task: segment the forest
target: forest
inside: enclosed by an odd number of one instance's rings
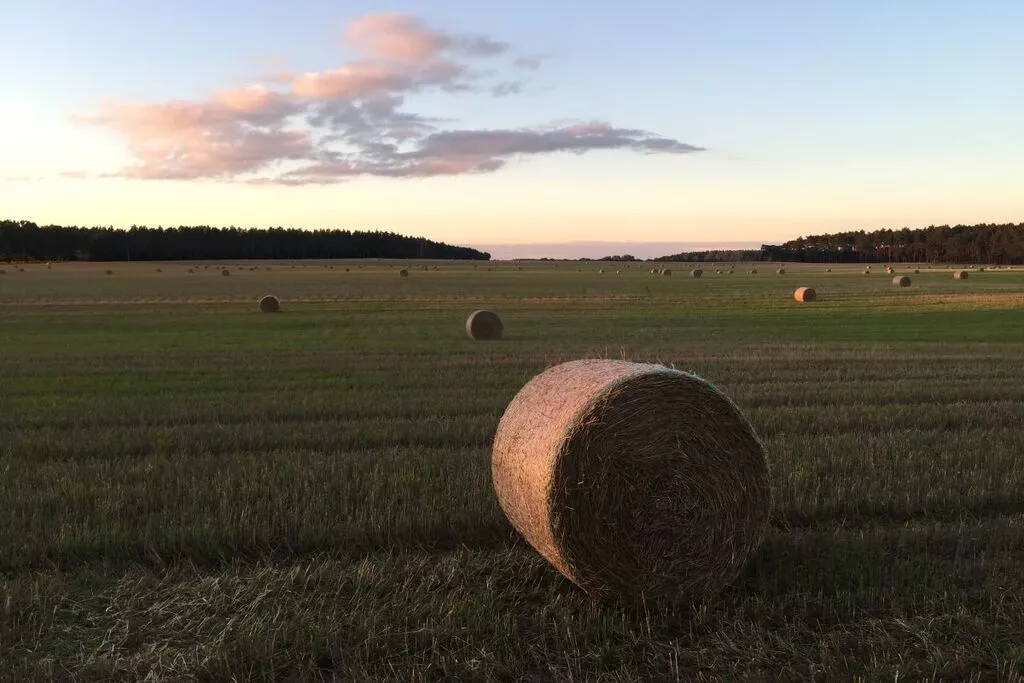
[[[917,229],[882,229],[869,232],[862,230],[802,237],[777,245],[764,245],[759,249],[686,252],[660,257],[654,260],[703,262],[718,261],[759,261],[843,263],[874,262],[896,263],[902,262],[1024,264],[1024,223],[1016,224],[943,225]]]
[[[325,259],[360,258],[489,260],[490,254],[477,250],[384,231],[312,230],[273,228],[267,229],[199,226],[157,227],[132,226],[128,231],[110,227],[40,226],[28,221],[1,220],[0,225],[0,261],[147,261],[237,259]]]

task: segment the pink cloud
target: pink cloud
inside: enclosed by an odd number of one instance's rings
[[[427,27],[417,19],[401,13],[369,14],[347,24],[345,42],[362,53],[362,58],[333,68],[299,74],[279,73],[259,84],[217,91],[204,100],[169,100],[151,103],[105,102],[94,115],[76,118],[81,122],[104,127],[121,136],[134,162],[115,175],[141,179],[223,179],[264,184],[333,183],[360,176],[417,178],[498,171],[513,159],[531,155],[604,150],[675,154],[699,151],[699,147],[637,129],[615,127],[605,122],[575,122],[554,126],[491,130],[439,130],[440,121],[403,110],[410,97],[429,90],[453,95],[469,90],[503,97],[521,92],[521,82],[496,80],[496,71],[475,69],[475,61],[507,53],[509,45],[483,36],[444,33]],[[521,57],[511,65],[531,69],[541,65],[537,57]]]

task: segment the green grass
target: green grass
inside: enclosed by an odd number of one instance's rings
[[[107,264],[7,267],[0,283],[0,680],[174,680],[705,679],[1024,680],[1024,383],[1024,271],[975,273],[958,283],[947,270],[924,271],[904,290],[854,267],[792,266],[780,277],[770,266],[692,281],[677,263],[672,278],[654,278],[639,264],[617,276],[614,265],[450,264],[398,278],[398,264],[337,262],[220,272],[184,264]],[[709,604],[610,605],[593,603],[515,536],[490,490],[489,445],[503,409],[526,380],[550,364],[579,357],[614,357],[670,364],[708,377],[738,403],[767,443],[777,501],[768,538],[741,577]],[[462,331],[466,315],[483,304],[503,314],[506,340],[474,343]],[[283,298],[281,315],[260,315],[255,300],[268,291]],[[800,284],[817,288],[821,301],[802,306],[791,299]]]

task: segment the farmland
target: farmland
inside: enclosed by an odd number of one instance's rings
[[[507,679],[635,680],[707,678],[1022,679],[1024,675],[1024,323],[1024,269],[977,272],[958,282],[948,269],[923,269],[908,288],[895,287],[884,270],[866,276],[855,266],[789,265],[784,276],[767,263],[692,280],[678,263],[671,277],[653,277],[648,264],[387,262],[383,261],[3,265],[0,294],[0,680],[154,680]],[[708,605],[598,605],[569,583],[514,534],[490,489],[490,442],[504,407],[527,380],[551,364],[586,356],[664,363],[708,378],[738,403],[766,444],[776,499],[769,535],[742,577]],[[466,315],[483,306],[502,313],[505,339],[474,343],[463,331]],[[259,314],[255,301],[266,292],[282,298],[281,314]],[[792,291],[813,286],[820,300],[800,305]]]

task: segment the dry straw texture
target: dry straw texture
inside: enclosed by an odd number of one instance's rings
[[[477,310],[470,315],[466,321],[466,332],[473,340],[493,340],[500,339],[503,334],[503,323],[499,315],[489,310]]]
[[[901,287],[909,287],[911,284],[911,278],[907,276],[897,276],[892,279],[892,284]]]
[[[698,278],[702,277],[703,273],[703,270],[699,269],[693,269],[690,274],[692,278]]]
[[[275,296],[267,294],[260,298],[259,303],[259,310],[264,313],[275,313],[280,311],[280,300]]]
[[[968,272],[964,270],[959,270],[954,273],[954,278],[958,280],[964,280],[968,278]]]
[[[737,576],[758,545],[766,527],[771,505],[770,479],[762,446],[745,417],[725,395],[699,377],[660,366],[611,360],[579,360],[552,367],[527,383],[508,406],[497,428],[493,447],[492,476],[499,503],[515,528],[565,576],[594,596],[627,598],[663,596],[695,601],[712,595]]]
[[[807,287],[801,287],[796,289],[794,295],[795,300],[799,302],[806,303],[815,301],[817,297],[816,292],[813,288]]]

